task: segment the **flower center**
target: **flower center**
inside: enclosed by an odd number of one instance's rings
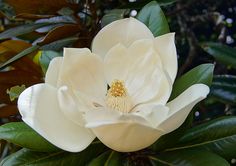
[[[118,80],[114,80],[111,84],[110,88],[107,93],[106,103],[108,107],[114,110],[120,111],[126,113],[130,112],[132,105],[131,101],[126,89],[123,81]]]

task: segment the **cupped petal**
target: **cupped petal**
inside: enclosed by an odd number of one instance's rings
[[[19,97],[18,102],[18,106],[20,113],[22,116],[23,121],[31,127],[46,139],[53,144],[58,147],[64,150],[72,152],[77,152],[81,151],[87,147],[91,143],[95,137],[91,130],[85,128],[78,125],[67,119],[61,111],[59,105],[57,97],[57,89],[52,86],[48,84],[37,84],[30,87],[23,91]]]
[[[57,87],[58,78],[61,67],[63,60],[63,58],[61,57],[56,57],[52,59],[47,70],[45,77],[45,83],[47,83],[55,87]]]
[[[172,85],[174,81],[176,76],[178,67],[177,60],[177,53],[175,43],[175,34],[173,33],[169,33],[155,38],[154,41],[154,43],[156,50],[159,54],[162,60],[164,68],[168,73],[172,81]]]
[[[107,83],[106,83],[104,74],[103,70],[103,62],[100,57],[93,54],[87,49],[74,49],[66,48],[68,49],[64,49],[64,58],[58,82],[60,86],[67,86],[75,91],[80,91],[86,94],[91,96],[95,96],[104,97],[106,93],[107,89]]]
[[[152,64],[153,59],[152,58],[153,56],[148,57],[147,55],[146,57],[140,58],[138,62],[129,70],[129,73],[126,80],[125,81],[125,85],[127,88],[128,92],[131,97],[133,101],[134,105],[144,103],[151,101],[153,100],[151,99],[156,99],[155,103],[162,104],[166,104],[167,99],[166,98],[169,96],[171,87],[168,85],[168,81],[165,74],[162,69],[157,66],[159,65],[153,66],[155,65],[150,65],[148,64]],[[159,94],[163,95],[168,96],[164,98],[163,99],[161,95]],[[162,88],[165,87],[165,91],[163,94]],[[165,85],[162,84],[165,83]]]
[[[163,134],[163,131],[152,127],[152,121],[147,121],[151,119],[148,113],[145,116],[141,115],[143,113],[138,114],[128,113],[124,113],[117,111],[109,110],[105,110],[107,109],[102,107],[96,110],[85,113],[85,118],[87,123],[85,127],[91,128],[97,137],[107,146],[117,151],[124,152],[130,152],[140,150],[151,145],[153,143]],[[156,115],[158,114],[153,113]]]
[[[148,121],[149,123],[153,128],[157,128],[159,124],[165,120],[166,120],[167,117],[169,112],[169,108],[165,106],[161,105],[151,104],[143,104],[139,105],[134,109],[132,113],[133,115],[137,115],[142,117]]]
[[[145,148],[149,146],[154,143],[157,139],[163,135],[163,132],[159,130],[146,126],[142,125],[138,123],[118,123],[116,124],[112,124],[100,126],[93,128],[92,129],[92,130],[100,141],[107,146],[114,150],[121,152],[131,152],[140,150]]]
[[[150,30],[146,27],[146,25],[134,18],[127,18],[121,20],[115,21],[108,25],[103,28],[95,37],[92,44],[92,52],[93,52],[103,57],[105,56],[108,51],[109,50],[114,46],[119,43],[120,43],[127,47],[133,43],[135,41],[141,39],[154,39],[153,35]]]
[[[209,87],[203,84],[197,84],[193,85],[186,90],[176,98],[167,104],[167,107],[169,107],[169,113],[167,119],[161,123],[158,127],[167,133],[168,133],[178,128],[184,121],[188,115],[189,113],[196,104],[205,98],[209,92]]]

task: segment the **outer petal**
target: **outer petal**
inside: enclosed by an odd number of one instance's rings
[[[135,41],[141,39],[152,39],[154,38],[150,30],[143,23],[139,21],[134,18],[126,18],[128,19],[124,19],[112,22],[112,23],[104,27],[96,36],[93,41],[92,46],[92,52],[93,52],[101,56],[105,56],[109,49],[110,49],[117,44],[120,43],[127,47],[133,43]]]
[[[104,75],[103,68],[103,63],[100,57],[97,56],[93,54],[87,49],[72,49],[66,48],[68,49],[64,49],[64,59],[59,77],[59,85],[62,86],[67,86],[71,89],[72,89],[76,91],[80,91],[91,96],[97,96],[101,97],[105,96],[107,90],[107,86]]]
[[[23,121],[35,130],[41,135],[53,144],[58,147],[67,151],[74,152],[82,151],[84,149],[92,142],[95,137],[91,131],[74,123],[66,118],[60,110],[58,105],[57,94],[57,89],[47,84],[38,84],[33,86],[26,89],[20,96],[18,100],[18,107],[20,112],[22,116]]]
[[[163,64],[163,65],[165,69],[168,73],[172,81],[172,83],[174,82],[177,72],[178,65],[177,62],[177,55],[175,43],[175,39],[174,38],[175,34],[173,33],[169,33],[158,37],[154,39],[154,42],[156,50],[159,54],[162,60]]]
[[[45,82],[52,85],[53,86],[57,87],[58,78],[62,63],[63,59],[62,57],[57,57],[52,60],[51,61],[49,65],[48,69],[46,73],[45,80]]]
[[[148,122],[151,118],[148,113],[144,116],[140,114],[124,114],[120,112],[116,111],[109,110],[105,110],[105,108],[101,108],[100,110],[96,110],[85,113],[86,121],[88,122],[86,126],[92,129],[96,136],[107,146],[117,151],[124,152],[130,152],[139,150],[147,147],[154,143],[163,133],[163,131],[156,129],[152,127],[152,122]]]
[[[133,112],[134,115],[138,115],[141,116],[147,120],[153,128],[157,128],[159,124],[165,120],[166,120],[167,117],[169,112],[169,108],[162,105],[148,104],[141,104],[136,107]]]
[[[167,133],[168,133],[178,128],[184,121],[194,106],[194,105],[205,98],[209,92],[209,87],[203,84],[196,84],[194,85],[193,85],[186,90],[180,95],[178,97],[167,104],[170,110],[168,117],[164,122],[160,124],[158,128],[162,129],[163,130]]]
[[[163,132],[159,130],[135,123],[120,123],[116,124],[113,124],[101,126],[95,128],[91,128],[100,141],[110,148],[120,152],[131,152],[143,149],[149,146],[155,142],[159,137],[163,135]]]

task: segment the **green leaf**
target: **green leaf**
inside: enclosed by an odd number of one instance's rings
[[[232,104],[236,104],[236,76],[230,75],[216,75],[218,76],[214,76],[210,95],[211,95],[217,99],[224,102]]]
[[[11,63],[23,57],[24,56],[25,56],[31,53],[39,48],[39,46],[35,45],[33,46],[32,46],[28,48],[16,55],[10,59],[6,61],[6,62],[1,65],[0,64],[0,69],[2,69]]]
[[[121,153],[120,153],[113,151],[108,151],[101,154],[101,155],[91,161],[88,166],[119,166],[123,165],[122,162]]]
[[[142,8],[137,17],[137,19],[144,23],[151,31],[155,37],[158,36],[165,34],[170,32],[168,23],[164,14],[160,7],[156,1],[153,1],[149,3]]]
[[[14,37],[28,33],[29,33],[37,29],[47,25],[49,25],[52,23],[36,23],[38,24],[32,23],[34,24],[28,24],[15,27],[7,30],[1,33],[0,34],[0,40],[6,39],[9,38]]]
[[[49,44],[45,45],[40,48],[43,50],[51,50],[58,51],[62,50],[63,47],[69,46],[71,45],[79,39],[78,37],[69,37],[71,38],[67,38],[60,40],[55,41]]]
[[[227,159],[230,159],[235,157],[236,152],[236,148],[232,148],[236,146],[236,117],[232,116],[233,117],[224,117],[210,121],[204,124],[202,124],[188,130],[182,137],[179,141],[178,146],[177,146],[173,148],[167,149],[167,151],[172,151],[182,149],[194,149],[199,148],[209,150]]]
[[[41,51],[41,54],[39,60],[40,65],[44,73],[46,73],[48,67],[51,60],[56,57],[63,56],[59,53],[54,51]]]
[[[34,166],[84,166],[88,164],[91,160],[99,155],[106,150],[105,146],[99,142],[93,142],[90,146],[81,152],[79,153],[71,153],[63,151],[59,151],[51,153],[49,153],[35,152],[27,149],[23,149],[15,153],[14,153],[5,159],[0,163],[0,166],[17,166],[21,165]]]
[[[18,86],[14,86],[9,89],[7,89],[7,93],[9,96],[11,101],[13,101],[18,98],[21,93],[22,92],[26,89],[25,85],[20,85],[22,86],[16,85]]]
[[[232,67],[235,68],[236,68],[236,49],[219,43],[207,42],[202,44],[202,48],[208,53],[214,57],[219,62]]]
[[[127,9],[114,9],[109,11],[103,16],[103,17],[101,21],[101,23],[102,27],[103,27],[110,23],[119,19],[125,18],[123,17],[130,11]]]
[[[210,86],[212,82],[213,76],[214,65],[212,64],[204,64],[200,65],[191,70],[176,80],[173,86],[172,94],[171,95],[170,100],[174,99],[176,97],[182,93],[185,90],[192,85],[195,84],[201,83]]]
[[[22,147],[23,147],[37,151],[45,152],[50,151],[56,151],[59,149],[55,147],[55,146],[51,144],[42,137],[32,129],[24,123],[22,122],[11,122],[13,123],[8,123],[4,125],[0,126],[0,139],[6,140],[10,142],[18,145]]]
[[[197,150],[179,150],[171,152],[167,152],[163,153],[157,155],[149,156],[148,157],[152,165],[155,166],[169,165],[170,166],[230,166],[230,164],[223,158],[215,154],[208,151],[203,150],[199,150],[195,149]]]

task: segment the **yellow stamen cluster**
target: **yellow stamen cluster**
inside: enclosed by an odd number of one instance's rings
[[[126,89],[123,81],[118,80],[114,80],[111,84],[110,89],[108,90],[106,102],[107,106],[113,110],[120,111],[120,112],[129,113],[132,107],[132,103]]]
[[[124,85],[124,82],[119,80],[114,80],[111,84],[111,86],[109,90],[108,91],[108,95],[115,97],[123,97],[127,95],[127,93],[126,89]]]

